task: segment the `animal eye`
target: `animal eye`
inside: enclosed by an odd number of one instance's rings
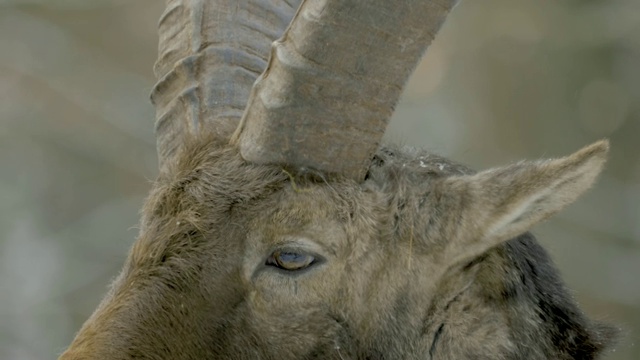
[[[266,264],[280,268],[285,270],[292,271],[301,270],[307,268],[315,262],[315,257],[311,255],[303,253],[295,252],[296,251],[277,250],[268,258]]]

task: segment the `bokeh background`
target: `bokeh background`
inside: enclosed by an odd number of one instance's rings
[[[156,24],[165,2],[158,0],[0,0],[0,358],[10,360],[52,359],[63,350],[105,292],[108,282],[117,274],[137,232],[138,211],[157,171],[153,131],[154,111],[147,98],[154,81],[151,68],[156,56]],[[598,186],[564,212],[534,230],[556,260],[570,288],[589,315],[619,324],[626,336],[606,359],[640,359],[640,2],[636,0],[466,0],[458,6],[408,86],[389,131],[389,139],[411,145],[422,146],[480,169],[526,158],[561,156],[604,136],[612,140],[611,158]]]

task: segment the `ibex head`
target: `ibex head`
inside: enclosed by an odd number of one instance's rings
[[[118,279],[61,359],[455,359],[478,358],[513,359],[592,359],[607,345],[612,331],[587,319],[569,296],[545,252],[526,231],[570,203],[591,186],[605,162],[608,142],[597,142],[566,158],[517,164],[476,173],[443,158],[415,150],[377,146],[404,82],[455,1],[307,0],[298,8],[299,1],[190,1],[170,0],[161,22],[159,82],[152,96],[158,109],[158,143],[162,171],[145,206],[139,236]],[[250,85],[266,63],[269,41],[280,35],[293,17],[287,31],[274,45],[265,71],[249,93]]]

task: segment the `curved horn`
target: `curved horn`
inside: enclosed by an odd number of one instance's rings
[[[256,78],[266,67],[270,44],[283,33],[302,0],[167,0],[166,9],[159,22],[159,55],[154,71],[158,80],[150,97],[156,108],[156,132],[158,153],[161,169],[181,145],[183,133],[196,133],[207,127],[222,136],[230,136],[237,127],[246,105],[250,90]]]
[[[243,119],[236,135],[243,157],[249,161],[259,163],[279,163],[297,167],[308,167],[327,172],[341,174],[361,182],[365,175],[371,159],[379,144],[405,83],[457,0],[307,0],[302,5],[282,38],[273,43],[270,61],[266,69],[254,86]]]

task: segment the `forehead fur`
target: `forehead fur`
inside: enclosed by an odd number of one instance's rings
[[[452,175],[473,174],[470,169],[436,155],[410,148],[383,147],[375,155],[364,183],[359,184],[349,179],[314,172],[307,169],[290,169],[275,165],[258,165],[245,162],[236,150],[214,136],[200,136],[187,142],[181,154],[158,179],[143,211],[148,217],[143,219],[143,227],[150,219],[172,217],[190,224],[199,229],[204,229],[212,221],[219,219],[233,208],[241,208],[268,198],[277,193],[281,193],[275,202],[280,203],[288,197],[295,197],[300,209],[311,209],[315,212],[338,211],[341,218],[353,217],[355,209],[366,206],[373,194],[393,203],[393,198],[402,199],[429,186],[431,181]],[[286,217],[293,221],[292,214],[280,214],[280,218]],[[304,216],[300,210],[299,217]]]

